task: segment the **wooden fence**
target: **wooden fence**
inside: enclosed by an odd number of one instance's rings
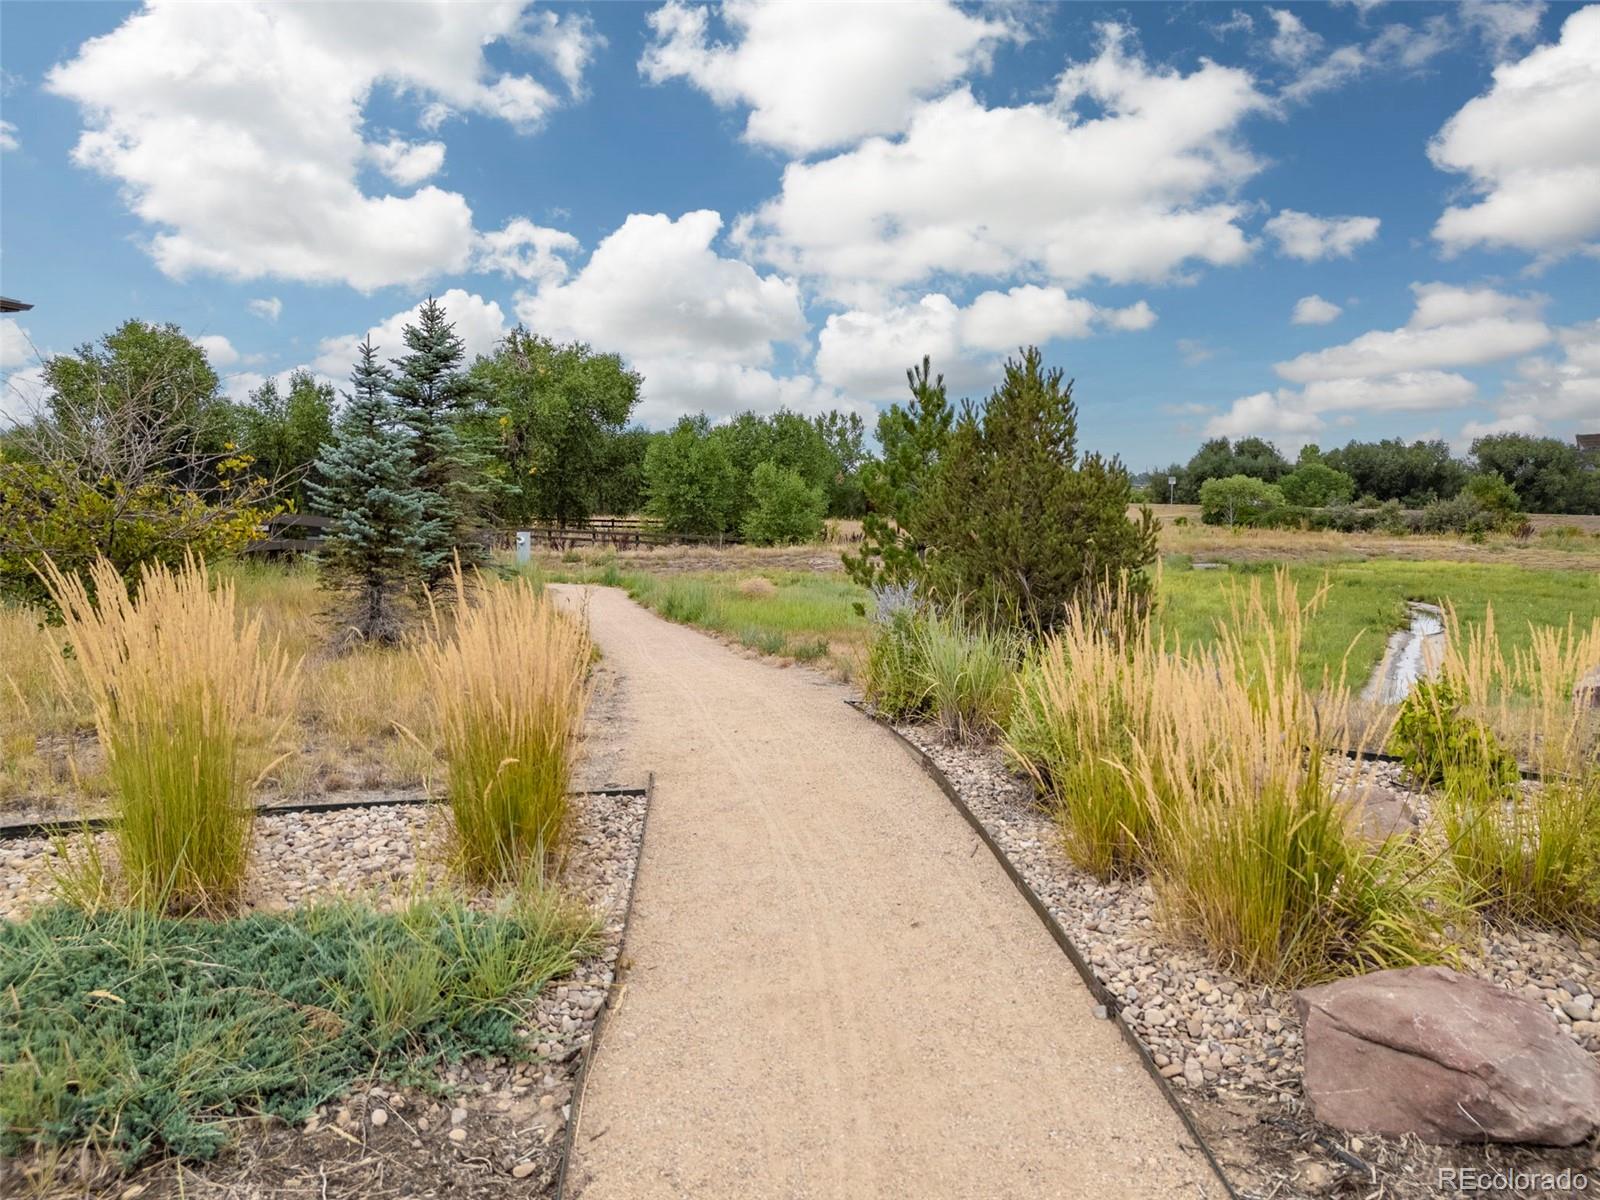
[[[660,545],[683,544],[729,545],[739,543],[739,538],[726,535],[703,536],[670,532],[656,519],[645,517],[595,517],[581,524],[564,524],[556,522],[532,522],[517,529],[501,530],[499,536],[503,545],[515,546],[517,532],[529,532],[534,545],[562,549],[590,546],[609,546],[619,549],[626,549]]]
[[[703,536],[673,533],[665,529],[659,521],[644,517],[595,517],[585,523],[565,525],[557,522],[533,522],[521,527],[494,530],[490,536],[497,549],[515,548],[518,532],[529,532],[534,545],[561,550],[587,546],[610,546],[620,549],[677,544],[737,545],[740,539],[729,536]],[[335,522],[327,517],[285,512],[269,518],[265,524],[266,536],[248,546],[248,552],[283,555],[314,552],[319,548],[326,531]]]
[[[319,548],[325,530],[334,523],[331,518],[299,513],[281,513],[268,519],[266,523],[266,537],[249,545],[246,550],[251,553],[284,554],[311,552]]]

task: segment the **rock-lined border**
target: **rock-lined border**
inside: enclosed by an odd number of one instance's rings
[[[1571,1168],[1600,1183],[1600,1152],[1519,1146],[1426,1147],[1412,1141],[1348,1135],[1320,1124],[1307,1112],[1300,1086],[1301,1026],[1281,992],[1241,984],[1206,960],[1196,947],[1170,941],[1155,926],[1149,882],[1098,882],[1071,867],[1060,849],[1058,828],[1031,800],[1032,788],[1004,768],[994,747],[951,747],[927,726],[906,723],[894,730],[937,765],[1076,945],[1119,1004],[1117,1011],[1144,1043],[1232,1174],[1232,1181],[1248,1195],[1316,1196],[1381,1181],[1407,1200],[1438,1194],[1428,1182],[1439,1168],[1468,1166],[1493,1173]],[[1461,970],[1542,1002],[1593,1053],[1600,1054],[1600,1023],[1559,1004],[1600,978],[1600,944],[1537,929],[1486,929],[1479,945],[1462,948]],[[1421,820],[1426,817],[1426,798],[1406,791],[1396,777],[1400,766],[1382,759],[1352,760],[1330,751],[1331,765],[1339,772],[1357,772],[1380,788],[1398,788]],[[1485,1193],[1506,1197],[1523,1193],[1500,1189]]]
[[[929,776],[986,847],[1073,966],[1097,1004],[1096,1015],[1113,1023],[1212,1169],[1230,1200],[1244,1200],[1233,1184],[1190,1111],[1161,1072],[1146,1045],[1120,1015],[1120,1001],[1104,985],[1065,930],[997,842],[980,818],[971,810],[939,765],[919,746],[904,735],[895,725],[856,700],[845,700],[846,704],[889,732],[911,754],[925,774]]]

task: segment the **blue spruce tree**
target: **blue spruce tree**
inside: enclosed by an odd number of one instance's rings
[[[441,306],[430,296],[420,309],[416,323],[407,325],[403,333],[409,353],[397,361],[398,370],[389,385],[402,423],[410,431],[417,486],[423,496],[422,544],[419,557],[420,576],[430,590],[438,590],[449,578],[456,555],[464,566],[482,564],[489,557],[482,517],[491,483],[484,456],[464,434],[462,418],[471,408],[475,387],[463,368],[464,346]]]
[[[411,596],[426,546],[437,537],[424,518],[425,498],[417,486],[411,433],[403,426],[389,393],[390,377],[369,340],[359,348],[360,358],[351,375],[353,388],[336,423],[332,441],[324,445],[316,465],[317,479],[309,485],[313,507],[333,520],[319,557],[322,584],[345,598],[337,614],[342,640],[393,644],[404,635],[411,610]]]

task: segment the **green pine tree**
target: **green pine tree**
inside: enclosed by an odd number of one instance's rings
[[[314,507],[334,520],[319,557],[323,585],[347,597],[346,611],[338,613],[345,639],[390,644],[398,641],[405,631],[408,590],[419,572],[423,549],[434,538],[424,521],[425,496],[417,489],[410,433],[402,426],[388,390],[392,380],[369,341],[360,347],[360,359],[352,373],[353,394],[348,394],[331,442],[323,446],[309,490]]]
[[[879,417],[878,434],[883,453],[881,460],[863,465],[860,474],[865,506],[861,552],[842,554],[849,577],[870,588],[916,580],[922,575],[927,540],[924,534],[923,510],[935,471],[950,439],[954,412],[947,398],[943,375],[933,376],[930,359],[925,355],[921,364],[906,371],[912,398],[904,408],[895,403]]]
[[[1145,570],[1156,558],[1157,525],[1147,507],[1136,521],[1129,517],[1133,487],[1120,460],[1078,450],[1077,406],[1060,369],[1044,369],[1040,352],[1031,346],[1006,363],[1004,380],[981,408],[965,404],[918,506],[919,531],[927,548],[924,575],[932,592],[947,599],[974,599],[984,611],[1015,615],[1032,628],[1054,629],[1075,600],[1095,600],[1102,589],[1124,582],[1136,617],[1151,584]]]
[[[488,561],[488,541],[482,524],[491,481],[484,455],[463,432],[462,418],[468,414],[474,395],[474,384],[463,368],[464,344],[440,305],[430,296],[420,309],[416,323],[405,326],[404,337],[409,353],[400,359],[389,389],[397,404],[400,420],[411,434],[417,486],[423,495],[422,545],[419,557],[420,577],[430,590],[437,590],[448,581],[456,556],[465,567]]]

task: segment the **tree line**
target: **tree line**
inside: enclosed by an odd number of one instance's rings
[[[1486,477],[1497,477],[1514,493],[1516,509],[1525,513],[1600,514],[1600,454],[1580,451],[1571,441],[1504,432],[1474,439],[1465,457],[1456,457],[1442,440],[1349,441],[1344,447],[1324,451],[1314,444],[1304,447],[1292,463],[1270,442],[1258,437],[1210,439],[1187,462],[1148,472],[1139,480],[1142,496],[1154,502],[1202,503],[1202,490],[1208,481],[1244,477],[1278,487],[1287,504],[1308,507],[1351,504],[1373,507],[1391,502],[1403,509],[1419,510],[1493,488]]]
[[[401,558],[424,585],[436,584],[454,559],[480,560],[491,530],[542,521],[579,525],[597,513],[653,512],[676,531],[735,534],[766,543],[815,537],[825,515],[859,515],[865,430],[855,414],[743,413],[714,431],[707,417],[689,419],[671,432],[650,432],[633,422],[643,380],[619,358],[579,342],[561,343],[519,327],[471,363],[440,305],[429,299],[396,347],[361,347],[345,392],[305,371],[262,383],[239,402],[229,398],[202,347],[175,325],[129,320],[100,339],[44,363],[42,402],[30,419],[0,435],[0,590],[41,598],[32,564],[46,554],[71,571],[105,555],[134,582],[141,563],[234,552],[253,540],[268,517],[283,510],[324,514],[353,530],[372,528],[391,580],[372,594],[395,595]],[[686,427],[715,444],[683,460]],[[330,544],[324,558],[340,558],[339,545]]]

